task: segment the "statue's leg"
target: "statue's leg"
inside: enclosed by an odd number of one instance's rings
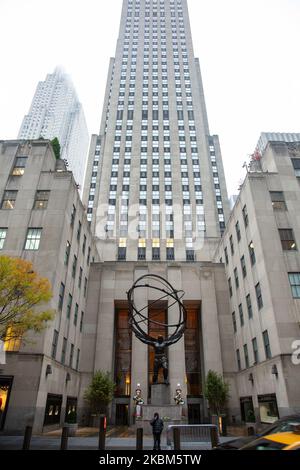
[[[163,374],[165,383],[168,383],[168,363],[166,359],[164,360],[163,360],[162,364],[163,370]]]

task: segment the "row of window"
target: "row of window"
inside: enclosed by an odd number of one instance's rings
[[[175,259],[174,240],[170,239],[166,249],[166,260],[171,261]],[[161,249],[159,246],[159,241],[152,243],[152,261],[156,261],[161,259]],[[146,260],[146,246],[139,246],[147,243],[143,240],[139,240],[139,244],[137,256],[137,260]],[[120,246],[119,244],[118,251],[118,261],[126,261],[126,253],[127,249],[126,246]],[[193,249],[186,249],[186,261],[191,262],[195,261],[195,253]]]
[[[68,365],[68,366],[77,370],[79,369],[80,351],[79,347],[77,350],[76,359],[75,365],[74,362],[74,358],[75,348],[73,343],[71,343],[70,347],[70,351],[68,363],[67,363],[66,359],[68,358],[66,356],[67,352],[68,342],[66,337],[64,337],[63,340],[60,362],[64,365]],[[57,349],[59,333],[57,330],[54,330],[53,339],[52,343],[51,356],[54,359],[58,359],[56,358],[57,354]]]
[[[266,359],[270,359],[272,357],[270,344],[268,332],[266,329],[262,334],[263,341]],[[258,348],[257,339],[255,336],[252,340],[253,363],[252,365],[254,365],[258,363],[260,359],[259,356]],[[251,366],[250,363],[249,355],[248,350],[248,345],[244,343],[243,347],[245,368],[249,368]],[[241,358],[240,349],[236,349],[236,354],[238,369],[240,372],[242,369],[242,365]]]

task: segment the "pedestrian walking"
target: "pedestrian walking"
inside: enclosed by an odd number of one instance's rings
[[[162,419],[159,418],[159,414],[157,412],[154,414],[154,418],[153,418],[150,423],[152,427],[154,441],[154,445],[153,450],[161,450],[160,443],[161,445],[161,434],[163,430],[164,426]]]

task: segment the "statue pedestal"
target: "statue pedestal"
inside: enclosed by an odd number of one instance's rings
[[[156,383],[158,384],[152,384],[151,389],[151,405],[161,406],[164,405],[169,405],[170,403],[170,386],[166,384],[162,384]]]
[[[152,434],[152,428],[149,422],[154,418],[154,413],[158,413],[160,417],[164,422],[164,433],[165,433],[169,425],[183,424],[186,423],[186,419],[183,415],[183,406],[179,405],[171,404],[170,390],[170,386],[165,384],[153,384],[151,387],[151,404],[146,404],[142,405],[142,417],[136,420],[135,426],[143,428],[145,434]]]

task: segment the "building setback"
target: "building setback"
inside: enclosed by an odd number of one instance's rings
[[[81,191],[83,186],[89,140],[89,136],[83,109],[81,104],[78,99],[74,86],[69,76],[59,68],[56,68],[53,74],[48,74],[45,80],[38,83],[31,105],[29,112],[24,118],[18,134],[18,139],[38,139],[42,137],[51,140],[57,136],[61,146],[61,158],[68,162],[68,167],[73,173],[76,183],[79,184]]]
[[[299,218],[300,196],[300,142],[293,141],[294,134],[285,134],[286,140],[277,141],[277,134],[269,134],[269,141],[264,143],[262,158],[252,162],[232,212],[218,249],[216,259],[224,263],[230,293],[232,321],[237,372],[236,382],[240,403],[242,420],[246,421],[249,409],[255,412],[258,421],[266,423],[283,416],[300,411],[299,331],[300,321],[300,222]],[[266,134],[262,134],[260,143],[266,138]]]
[[[39,432],[51,425],[61,425],[65,420],[66,414],[76,407],[80,381],[79,366],[82,349],[82,337],[90,263],[95,259],[91,233],[72,173],[67,170],[63,161],[56,159],[49,141],[43,140],[33,141],[0,141],[0,254],[22,258],[33,262],[34,269],[43,277],[47,277],[52,285],[53,297],[48,307],[56,311],[55,318],[41,334],[27,336],[28,342],[5,341],[6,364],[0,364],[0,381],[1,407],[0,430],[7,432],[23,431],[26,425],[33,425],[34,432]]]

